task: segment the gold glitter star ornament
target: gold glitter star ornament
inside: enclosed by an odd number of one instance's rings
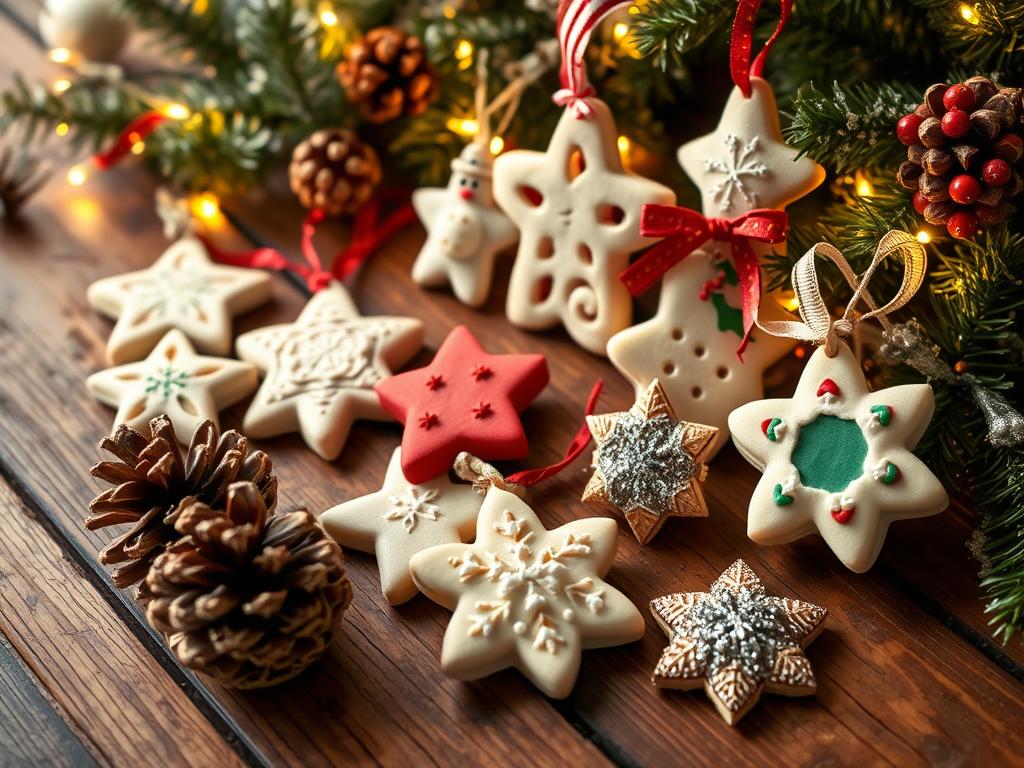
[[[659,382],[656,378],[640,396],[629,411],[588,416],[587,421],[596,445],[592,462],[594,471],[582,496],[583,502],[608,504],[622,510],[639,542],[644,545],[654,537],[669,517],[707,517],[708,511],[701,487],[709,469],[705,463],[712,451],[718,431],[715,427],[678,421]]]
[[[708,592],[677,593],[657,598],[651,602],[652,613],[671,641],[658,662],[651,680],[660,688],[691,690],[702,686],[726,722],[733,726],[756,704],[763,692],[792,696],[813,695],[816,690],[815,676],[804,650],[821,632],[827,613],[826,609],[803,601],[769,595],[758,577],[743,560],[737,560],[712,585]]]

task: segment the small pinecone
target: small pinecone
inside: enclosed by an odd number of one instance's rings
[[[261,451],[250,451],[247,439],[233,429],[218,436],[216,427],[209,421],[203,422],[196,430],[184,456],[169,418],[159,415],[150,422],[152,440],[124,425],[119,426],[112,437],[104,437],[99,447],[116,457],[117,461],[100,461],[90,471],[92,475],[113,485],[90,502],[90,515],[85,522],[87,529],[94,530],[111,525],[131,524],[129,530],[111,542],[99,554],[102,564],[120,566],[112,574],[113,583],[122,589],[142,581],[153,562],[167,544],[180,538],[173,526],[185,497],[215,505],[223,505],[229,484],[238,480],[255,482],[269,508],[273,510],[277,499],[277,481],[269,455]],[[139,600],[146,601],[145,589],[140,585]]]
[[[306,209],[322,209],[329,217],[354,213],[372,196],[381,180],[381,165],[374,149],[362,141],[355,132],[347,129],[324,130],[317,131],[295,148],[289,170],[291,188]]]
[[[376,123],[383,123],[403,115],[418,115],[424,111],[437,92],[438,78],[429,63],[424,45],[420,39],[393,27],[383,26],[372,30],[348,48],[345,59],[338,65],[337,74],[351,102],[358,106],[366,120]]]
[[[1003,223],[1017,210],[1013,202],[1024,190],[1024,111],[1021,88],[1000,88],[987,78],[978,76],[956,85],[934,84],[926,90],[922,104],[898,121],[896,131],[898,139],[908,147],[907,160],[898,168],[897,179],[901,185],[914,191],[914,208],[931,224],[944,225],[954,237],[973,238],[979,227]]]
[[[244,482],[231,484],[223,512],[199,501],[184,505],[174,524],[183,538],[165,548],[145,578],[150,598],[146,613],[153,626],[166,635],[171,649],[183,665],[210,675],[232,688],[254,688],[274,685],[295,676],[326,651],[337,624],[351,600],[351,587],[341,549],[326,533],[313,515],[302,509],[270,516],[257,486]]]

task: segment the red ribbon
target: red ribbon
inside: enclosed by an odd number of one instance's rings
[[[415,211],[409,202],[408,190],[385,190],[375,195],[361,207],[355,217],[351,242],[337,253],[329,269],[324,269],[322,261],[313,241],[319,226],[326,217],[322,210],[313,210],[306,217],[302,226],[301,252],[306,263],[294,262],[276,249],[268,247],[238,252],[230,252],[221,249],[205,237],[199,236],[215,262],[232,266],[289,271],[303,279],[312,294],[324,288],[333,280],[343,281],[357,270],[371,254],[399,230],[416,219]],[[399,203],[381,222],[382,203],[387,202]]]
[[[741,360],[756,318],[761,291],[758,259],[749,241],[775,244],[785,241],[788,221],[785,211],[769,209],[756,209],[732,219],[706,218],[695,210],[675,206],[647,204],[642,207],[640,233],[645,236],[664,238],[620,274],[619,278],[634,297],[642,294],[670,269],[708,241],[728,242],[741,287],[744,335],[736,352]]]
[[[591,439],[591,433],[585,418],[583,423],[570,443],[562,460],[549,466],[521,471],[506,477],[507,482],[526,486],[530,486],[557,474],[576,459],[587,447]],[[588,398],[585,409],[585,416],[592,415],[603,386],[603,381],[598,380],[594,385]]]
[[[560,0],[556,12],[556,26],[562,58],[560,70],[561,89],[554,94],[553,99],[557,105],[572,108],[577,119],[587,119],[593,113],[585,99],[593,94],[593,89],[589,86],[583,60],[586,47],[593,31],[604,18],[618,8],[627,5],[630,0]]]
[[[758,77],[762,75],[767,55],[781,33],[788,20],[794,0],[780,0],[780,16],[777,26],[759,54],[751,64],[752,42],[757,16],[762,0],[740,0],[732,27],[730,49],[730,69],[734,84],[739,87],[744,96],[749,98],[752,92],[750,80],[752,76]]]
[[[134,145],[148,137],[157,127],[167,119],[166,115],[158,110],[152,110],[143,113],[131,121],[121,132],[109,148],[93,155],[92,160],[100,170],[107,170],[118,162],[129,153]]]

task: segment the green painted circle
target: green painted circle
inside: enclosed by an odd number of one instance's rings
[[[822,414],[800,428],[796,446],[790,459],[799,473],[801,482],[804,486],[836,493],[843,491],[851,482],[863,474],[863,465],[868,451],[868,447],[861,430],[855,421]]]

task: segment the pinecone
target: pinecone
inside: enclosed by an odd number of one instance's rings
[[[428,62],[424,45],[420,39],[393,27],[383,26],[372,30],[348,48],[345,59],[337,66],[337,74],[351,102],[358,106],[364,117],[370,122],[383,123],[403,115],[418,115],[424,111],[437,92],[437,76]]]
[[[130,524],[131,528],[106,546],[98,557],[106,565],[120,565],[112,574],[114,585],[124,588],[141,581],[165,545],[180,538],[173,526],[185,497],[215,505],[223,505],[229,485],[238,479],[255,483],[270,510],[277,504],[277,482],[269,456],[261,451],[250,451],[247,439],[234,430],[219,435],[211,421],[205,421],[196,430],[184,457],[170,420],[161,415],[150,421],[152,439],[148,440],[130,427],[119,425],[113,436],[101,440],[100,448],[114,455],[119,461],[101,461],[90,469],[91,474],[115,486],[105,491],[90,502],[91,515],[84,521],[87,529],[94,530],[111,525]],[[141,585],[139,600],[149,599]]]
[[[972,238],[980,226],[998,224],[1007,220],[1017,209],[1012,202],[1024,189],[1024,111],[1021,88],[998,88],[990,79],[978,76],[956,85],[934,84],[926,90],[922,104],[898,121],[895,131],[899,140],[908,146],[907,159],[899,168],[897,176],[900,185],[915,191],[913,203],[916,210],[931,224],[944,224],[953,237]]]
[[[340,547],[329,537],[313,515],[302,509],[270,516],[259,489],[253,483],[241,482],[230,485],[223,512],[199,501],[183,504],[174,526],[184,537],[166,548],[145,577],[150,599],[146,613],[153,626],[167,636],[169,645],[182,664],[212,676],[232,688],[268,687],[295,676],[326,651],[335,627],[351,600],[351,586]]]
[[[381,180],[381,169],[378,157],[372,147],[362,141],[355,132],[347,129],[318,130],[295,148],[289,169],[290,185],[302,205],[308,209],[322,209],[329,217],[355,213],[373,194]]]

